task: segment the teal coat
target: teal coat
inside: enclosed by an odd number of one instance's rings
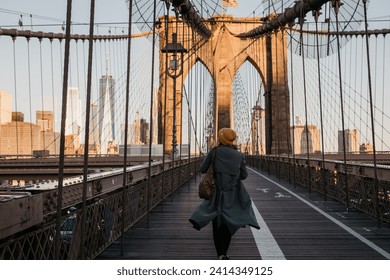
[[[217,181],[217,188],[211,200],[204,200],[194,211],[189,220],[193,225],[195,229],[199,230],[204,227],[215,218],[217,218],[218,224],[225,223],[232,235],[240,228],[248,225],[258,229],[260,228],[255,217],[252,207],[252,202],[249,195],[245,189],[241,181],[248,177],[245,161],[242,154],[232,146],[228,145],[221,145],[212,149],[207,155],[200,168],[200,173],[206,173],[212,161],[212,154],[216,151],[214,170]]]

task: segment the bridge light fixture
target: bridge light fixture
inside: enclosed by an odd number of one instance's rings
[[[169,66],[167,64],[168,70],[174,71],[174,74],[168,72],[168,74],[171,78],[175,78],[179,77],[182,73],[183,63],[179,62],[183,60],[184,53],[186,53],[189,51],[185,48],[184,48],[182,44],[177,42],[177,35],[176,33],[172,33],[172,41],[171,43],[167,43],[165,47],[161,49],[162,54],[163,53],[167,53],[172,54],[169,62]],[[179,70],[180,67],[180,69],[179,73],[175,73]],[[178,59],[178,55],[180,56]]]
[[[166,65],[166,72],[169,77],[173,80],[173,114],[172,137],[172,148],[171,155],[173,161],[177,152],[177,139],[176,132],[177,128],[176,121],[176,94],[177,96],[176,87],[176,79],[180,77],[183,73],[183,67],[184,53],[189,52],[183,46],[182,44],[177,42],[177,33],[172,33],[172,39],[171,44],[167,42],[165,47],[161,49],[161,52],[167,54],[172,54],[168,65]]]

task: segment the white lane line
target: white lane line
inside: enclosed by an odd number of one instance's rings
[[[381,248],[358,233],[346,225],[331,216],[311,203],[301,197],[293,192],[274,181],[268,178],[260,173],[256,171],[251,168],[248,168],[248,169],[269,181],[273,183],[284,190],[288,192],[321,214],[336,224],[355,237],[359,239],[359,240],[367,245],[371,248],[376,251],[387,259],[390,259],[390,254],[386,251]]]
[[[285,257],[279,246],[273,236],[267,225],[252,200],[252,207],[260,228],[259,230],[251,227],[252,234],[254,238],[260,255],[263,260],[285,260]]]

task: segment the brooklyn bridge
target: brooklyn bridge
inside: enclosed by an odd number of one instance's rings
[[[390,260],[390,125],[389,102],[390,44],[387,39],[390,31],[390,12],[386,1],[349,0],[251,1],[187,0],[40,1],[0,4],[0,13],[0,256],[2,260],[215,260],[211,226],[199,231],[194,230],[188,220],[192,212],[201,201],[198,195],[199,167],[206,154],[217,142],[217,131],[228,126],[237,132],[237,147],[245,156],[250,176],[243,182],[251,198],[260,230],[244,228],[236,234],[229,252],[233,260]]]

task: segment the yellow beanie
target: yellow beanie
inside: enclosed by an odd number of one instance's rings
[[[233,143],[236,139],[236,133],[233,129],[229,128],[223,128],[219,130],[218,134],[219,140],[222,144],[227,145],[232,145]]]

